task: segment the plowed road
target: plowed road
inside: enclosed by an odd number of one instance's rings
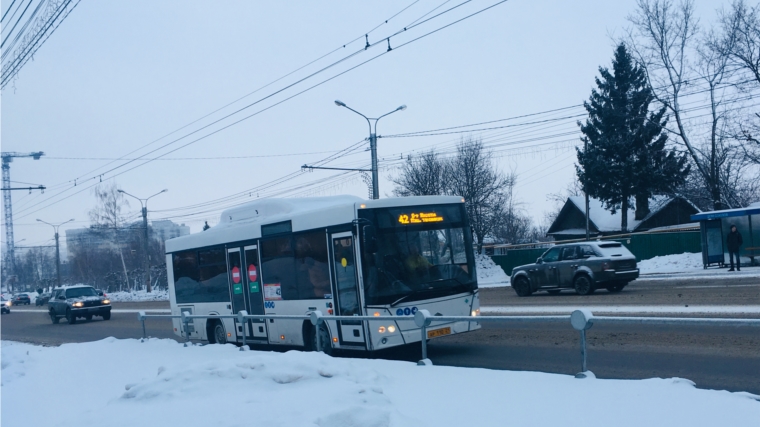
[[[588,367],[600,378],[624,378],[679,377],[691,379],[700,387],[760,393],[760,328],[737,327],[647,326],[637,325],[596,325],[588,331]],[[569,312],[576,307],[590,307],[597,314],[607,311],[620,315],[639,315],[760,318],[760,276],[732,279],[702,279],[635,282],[619,294],[610,294],[603,290],[583,298],[568,292],[557,295],[539,294],[519,299],[510,288],[481,289],[480,294],[485,313],[487,307],[505,309],[512,313]],[[478,332],[434,339],[429,343],[429,357],[435,364],[496,369],[524,370],[571,374],[580,371],[579,334],[564,322],[512,325],[485,324]],[[54,326],[44,312],[34,311],[35,307],[13,307],[13,314],[1,316],[2,340],[17,340],[47,345],[98,340],[111,336],[118,338],[140,338],[141,332],[134,310],[168,309],[168,302],[114,304],[114,310],[128,310],[132,312],[114,312],[110,321],[96,320],[69,325],[64,322]],[[419,345],[372,354],[376,357],[413,361],[419,360]],[[150,319],[147,323],[148,334],[153,337],[179,339],[172,333],[170,321]],[[368,357],[362,354],[345,353],[346,357]]]

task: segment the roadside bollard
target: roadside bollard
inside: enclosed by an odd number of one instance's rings
[[[237,313],[238,318],[238,322],[242,325],[242,346],[240,347],[240,351],[245,351],[249,348],[247,348],[246,337],[247,333],[246,328],[246,321],[245,317],[249,315],[248,314],[246,310],[242,310]]]
[[[185,339],[184,347],[186,347],[190,346],[189,327],[189,323],[191,319],[188,318],[188,312],[186,311],[182,311],[181,314],[181,320],[184,325]]]
[[[586,332],[593,324],[593,314],[587,309],[580,309],[573,312],[570,317],[572,327],[580,332],[580,339],[582,362],[582,371],[576,374],[574,378],[586,378],[587,366]]]
[[[139,311],[138,314],[138,319],[142,324],[142,330],[143,336],[142,334],[141,342],[144,342],[147,338],[145,324],[146,315],[145,311]]]
[[[423,309],[416,312],[414,316],[414,320],[416,325],[421,328],[421,337],[422,355],[422,359],[418,363],[419,366],[423,366],[432,365],[432,362],[428,359],[427,354],[427,328],[431,322],[430,315],[429,311]]]
[[[322,322],[322,311],[317,310],[310,313],[310,321],[315,327],[316,351],[322,352],[320,327]]]

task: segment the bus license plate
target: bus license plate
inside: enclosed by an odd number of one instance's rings
[[[449,327],[439,329],[430,331],[427,332],[427,337],[428,339],[442,336],[451,334],[451,328]]]

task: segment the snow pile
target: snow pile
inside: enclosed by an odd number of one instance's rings
[[[144,290],[132,291],[124,291],[109,293],[106,294],[110,300],[114,302],[133,302],[156,301],[169,301],[169,295],[167,290],[154,290],[150,293],[148,293]]]
[[[692,271],[703,271],[702,253],[682,253],[682,254],[659,256],[638,262],[638,266],[641,274],[668,273],[680,273]]]
[[[504,286],[509,286],[510,282],[510,278],[501,267],[494,263],[491,257],[481,254],[476,254],[475,258],[478,286],[482,288]]]
[[[54,413],[56,426],[223,426],[335,426],[400,427],[472,425],[485,426],[659,426],[666,425],[755,427],[760,416],[760,397],[747,394],[696,389],[691,381],[680,379],[619,380],[579,379],[564,375],[430,366],[421,367],[409,362],[339,358],[332,358],[319,353],[238,351],[233,345],[211,345],[186,348],[172,340],[118,340],[111,338],[96,342],[48,347],[2,342],[2,425],[48,425]],[[617,402],[613,405],[597,405],[578,412],[577,400],[567,396],[582,396],[585,402]],[[63,394],[60,387],[50,387],[51,377],[58,384],[67,384],[76,392]],[[40,411],[40,402],[45,402],[45,411]],[[547,411],[547,398],[553,403]]]

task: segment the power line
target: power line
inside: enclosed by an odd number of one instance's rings
[[[52,11],[50,16],[46,22],[42,23],[37,33],[30,37],[26,45],[16,50],[16,57],[10,64],[6,63],[3,67],[2,80],[0,83],[0,87],[4,87],[21,69],[26,63],[49,38],[66,18],[76,7],[79,3],[79,0],[74,5],[60,20],[56,26],[52,27],[61,15],[68,7],[72,0],[64,0],[59,7]],[[47,33],[47,37],[43,38]]]
[[[18,24],[21,20],[28,9],[31,5],[32,4],[32,0],[30,0],[26,7],[22,13],[16,21],[7,35],[0,44],[0,48],[4,47],[5,44],[10,37],[13,32]],[[38,5],[38,9],[40,5],[41,7],[42,2]]]
[[[7,15],[10,11],[15,3],[16,0],[12,0],[11,4],[3,15],[1,20],[0,21],[1,22],[5,21],[5,19]],[[20,8],[21,4],[23,4],[23,0],[22,1],[22,2],[16,10],[17,12]],[[16,12],[14,12],[14,14],[10,17],[11,21],[15,15]]]
[[[170,136],[220,111],[280,81],[313,64],[359,40],[366,35],[370,34],[377,29],[386,24],[395,17],[419,1],[417,0],[411,4],[385,20],[375,27],[367,32],[349,41],[311,61],[276,79],[210,112],[197,119],[190,122],[126,154],[122,157],[128,156],[161,140]],[[119,160],[126,160],[128,159],[119,158],[91,171],[77,177],[76,180],[95,172]]]

